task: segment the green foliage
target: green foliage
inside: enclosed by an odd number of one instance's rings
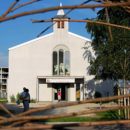
[[[30,103],[36,103],[36,99],[32,99],[31,98]]]
[[[50,119],[46,122],[81,122],[92,121],[96,121],[101,120],[97,117],[65,117],[65,118],[51,119]]]
[[[106,120],[106,121],[110,120],[114,120],[123,119],[123,114],[120,115],[122,116],[119,116],[118,111],[118,110],[113,111],[115,110],[111,111],[103,112],[95,114],[95,116],[90,117],[92,116],[87,116],[73,117],[69,117],[54,119],[50,119],[46,121],[49,122],[83,122],[98,121],[102,121]]]
[[[16,98],[16,100],[19,100],[20,98],[20,93],[17,93]]]
[[[90,62],[91,66],[90,69],[90,73],[96,75],[95,78],[98,79],[107,79],[107,78],[116,80],[119,79],[124,79],[124,78],[129,80],[130,78],[130,57],[129,59],[130,53],[130,44],[129,46],[130,40],[130,31],[128,30],[111,27],[110,28],[112,36],[113,39],[110,39],[110,34],[108,30],[109,27],[107,26],[93,24],[89,23],[88,25],[87,23],[87,29],[89,33],[90,31],[92,38],[92,46],[95,51],[97,58],[93,61]],[[125,11],[124,8],[120,7],[110,7],[108,8],[109,16],[110,23],[112,23],[122,25],[129,26],[130,22],[130,14]],[[99,11],[98,10],[98,15],[96,19],[96,21],[100,20],[101,21],[106,21],[106,17],[105,10],[104,8]],[[101,65],[102,69],[100,71],[100,67]]]
[[[0,98],[0,103],[7,103],[9,101],[5,98]]]
[[[110,110],[112,111],[102,112],[97,114],[98,117],[99,115],[100,120],[112,120],[123,119],[123,114],[119,115],[118,112],[118,110]]]
[[[10,99],[12,103],[16,102],[16,99],[14,95],[12,95],[11,94]]]

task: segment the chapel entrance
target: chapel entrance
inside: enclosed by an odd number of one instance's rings
[[[61,99],[62,101],[66,101],[67,99],[68,94],[67,93],[68,88],[68,84],[60,83],[54,83],[56,84],[52,84],[53,90],[53,100],[58,100],[58,96],[57,95],[58,90],[62,91],[61,92]]]

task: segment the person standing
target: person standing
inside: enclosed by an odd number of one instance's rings
[[[58,102],[62,101],[61,100],[61,93],[60,88],[57,93],[58,97]]]
[[[24,87],[23,90],[23,91],[20,96],[21,101],[22,99],[23,104],[24,110],[23,109],[24,112],[29,110],[30,96],[29,91],[30,90]]]

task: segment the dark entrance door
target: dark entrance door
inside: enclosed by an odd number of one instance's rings
[[[53,83],[54,95],[54,100],[58,100],[58,98],[57,93],[59,89],[61,92],[61,100],[64,101],[66,100],[66,94],[67,84],[59,83],[55,83],[54,85]]]

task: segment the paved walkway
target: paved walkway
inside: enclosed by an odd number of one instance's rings
[[[98,104],[90,103],[88,104],[83,104],[72,106],[59,108],[48,110],[45,111],[47,112],[41,112],[37,113],[37,115],[41,115],[42,114],[47,115],[58,114],[63,113],[76,112],[83,110],[95,108],[100,108],[100,105]],[[4,105],[10,110],[14,112],[13,113],[17,114],[22,112],[23,111],[23,107],[22,102],[20,105],[14,104],[8,104]],[[48,105],[51,104],[52,104],[52,103],[48,102],[40,102],[42,103],[38,102],[40,103],[30,103],[30,109],[35,108],[43,107]],[[53,104],[56,104],[58,102],[54,102]]]
[[[97,108],[95,109],[100,109],[101,105],[100,107],[100,104],[92,103],[86,103],[88,104],[83,104],[66,107],[63,107],[50,110],[47,112],[45,113],[48,114],[56,114],[63,113],[76,112],[88,109],[89,111],[89,109],[93,109]],[[23,112],[23,107],[22,102],[20,105],[14,104],[5,104],[5,105],[8,109],[12,111],[16,114]],[[30,109],[42,107],[46,106],[50,104],[56,104],[59,102],[52,102],[54,103],[50,102],[39,102],[37,103],[30,103]],[[113,103],[109,103],[111,104],[103,104],[102,107],[108,106],[110,107],[116,105]],[[60,102],[63,103],[65,102]]]

